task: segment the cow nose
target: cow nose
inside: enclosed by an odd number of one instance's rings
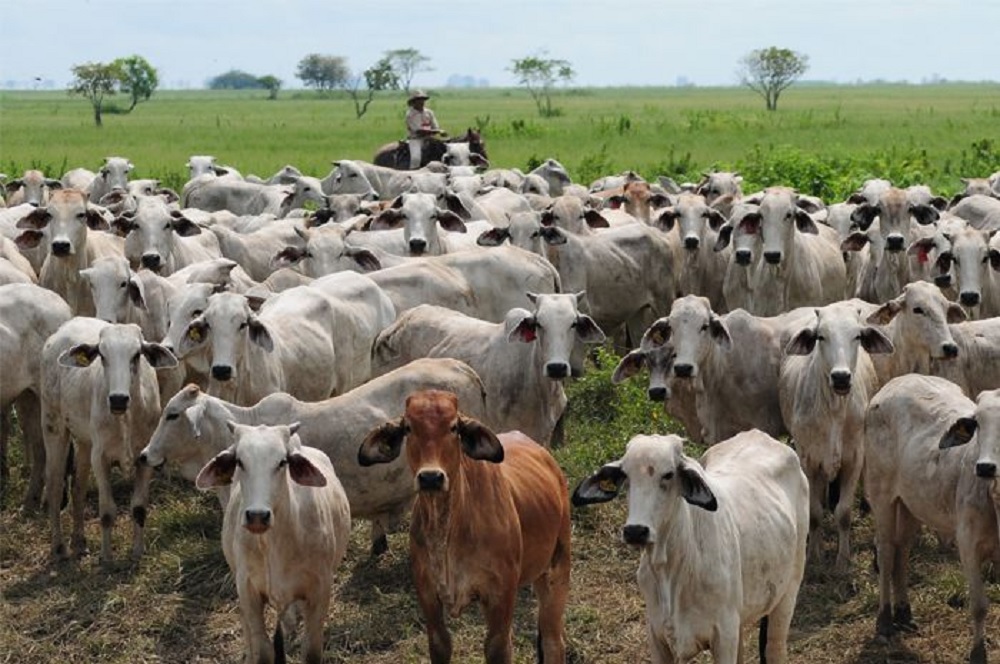
[[[52,253],[57,256],[69,256],[71,249],[71,244],[67,241],[53,241],[51,245]]]
[[[835,393],[843,395],[850,391],[852,379],[851,372],[841,370],[831,372],[830,376],[831,384]]]
[[[886,250],[890,251],[895,252],[901,251],[904,247],[904,238],[901,236],[897,236],[889,236],[886,240]]]
[[[979,462],[976,464],[975,471],[977,476],[983,478],[992,478],[996,477],[996,469],[997,471],[996,463],[992,462]]]
[[[648,543],[649,537],[649,530],[648,526],[630,524],[623,527],[622,536],[624,542],[631,545],[644,545]]]
[[[130,398],[128,394],[110,394],[108,398],[109,406],[112,413],[120,414],[125,412],[127,409],[129,404]]]
[[[684,243],[685,249],[692,250],[698,249],[700,243],[699,238],[695,237],[685,237]]]
[[[652,401],[662,402],[666,400],[667,396],[667,391],[666,387],[661,386],[657,387],[650,387],[648,390],[648,398]]]
[[[960,294],[960,301],[962,305],[969,306],[975,306],[979,304],[980,300],[980,294],[976,292],[965,291]]]
[[[136,460],[136,466],[144,466],[148,465],[148,456],[145,452],[141,452]]]
[[[439,491],[444,487],[445,473],[439,470],[423,470],[418,473],[417,477],[419,489],[423,491]]]
[[[257,510],[249,509],[245,511],[245,527],[252,532],[260,534],[269,528],[271,519],[271,510]]]
[[[422,239],[412,239],[409,241],[410,251],[414,254],[419,255],[423,253],[426,249],[427,245],[426,241]]]
[[[944,343],[941,348],[945,358],[956,358],[959,354],[959,350],[957,344],[953,343]]]
[[[221,381],[229,381],[232,377],[232,367],[227,365],[213,365],[211,371],[213,379],[214,378]]]
[[[952,278],[951,274],[946,274],[942,275],[934,276],[934,284],[940,288],[947,288],[951,286]]]
[[[735,257],[737,264],[744,266],[749,265],[751,261],[751,252],[748,250],[741,250],[743,249],[735,251]]]
[[[764,257],[767,263],[774,265],[778,264],[781,260],[781,252],[775,251],[768,251],[764,253]]]
[[[689,378],[693,376],[693,371],[694,367],[690,364],[674,364],[674,372],[677,377],[682,378]]]
[[[554,379],[561,379],[566,378],[569,374],[569,365],[564,362],[553,362],[546,364],[545,368],[547,377]]]
[[[141,266],[151,270],[155,270],[159,269],[161,262],[161,258],[159,254],[144,254],[141,258]]]

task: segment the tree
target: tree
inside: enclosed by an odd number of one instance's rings
[[[208,88],[213,90],[228,89],[258,89],[266,87],[257,76],[241,70],[232,69],[214,77],[207,82]]]
[[[778,99],[782,91],[803,75],[808,68],[808,56],[788,49],[777,48],[771,47],[752,51],[741,59],[737,72],[741,84],[755,91],[765,99],[767,110],[772,111],[776,110]]]
[[[398,79],[400,87],[409,95],[411,83],[416,73],[432,71],[434,70],[426,64],[431,60],[414,48],[388,50],[383,58],[389,62]]]
[[[74,77],[69,86],[68,93],[83,96],[90,101],[93,109],[95,125],[102,128],[102,112],[104,97],[116,93],[121,80],[118,67],[112,63],[90,63],[76,65],[71,68]]]
[[[398,90],[400,86],[400,80],[388,57],[384,57],[359,75],[352,78],[345,87],[347,92],[354,102],[356,114],[358,120],[364,115],[373,99],[376,91],[387,90]]]
[[[147,61],[142,56],[133,55],[128,57],[116,59],[112,64],[118,68],[120,79],[120,91],[130,96],[131,102],[127,112],[131,112],[139,102],[149,100],[159,83],[157,70]]]
[[[331,56],[316,54],[311,54],[306,56],[298,63],[296,75],[308,87],[313,87],[321,91],[330,91],[348,84],[350,77],[350,72],[348,68],[346,58],[339,56]]]
[[[551,91],[555,84],[559,82],[567,83],[575,77],[575,72],[568,61],[559,59],[548,59],[538,55],[513,60],[511,70],[517,78],[519,83],[527,88],[535,102],[540,115],[548,117],[558,114],[558,110],[552,107],[551,98]]]
[[[268,90],[268,99],[273,100],[277,98],[277,95],[282,85],[282,80],[272,75],[266,75],[259,78],[258,81],[261,86]]]

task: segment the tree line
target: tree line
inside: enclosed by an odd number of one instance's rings
[[[344,91],[353,101],[357,119],[365,114],[377,91],[401,90],[409,95],[414,78],[420,73],[433,71],[428,57],[415,48],[387,50],[380,59],[362,71],[351,71],[347,57],[314,53],[306,55],[297,63],[296,76],[306,86],[323,94]],[[124,112],[131,112],[139,103],[150,99],[159,84],[157,70],[141,56],[133,55],[105,63],[90,62],[72,67],[73,78],[68,93],[85,97],[91,103],[96,127],[100,127],[106,97],[121,93],[128,96],[130,104]],[[750,52],[739,61],[736,73],[739,82],[764,98],[768,111],[776,110],[779,95],[808,70],[808,56],[791,50],[772,46]],[[552,105],[552,95],[557,85],[570,83],[577,75],[571,63],[565,60],[549,58],[543,51],[513,61],[507,69],[530,94],[542,118],[561,115],[560,109]],[[269,99],[276,99],[284,81],[273,75],[258,76],[235,68],[208,80],[208,89],[267,89]]]

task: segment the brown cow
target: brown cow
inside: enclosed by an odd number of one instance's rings
[[[444,614],[457,617],[472,600],[479,599],[488,625],[484,656],[488,664],[509,664],[512,660],[511,627],[517,588],[531,582],[539,603],[537,648],[540,661],[565,663],[563,614],[569,590],[570,568],[570,524],[566,478],[549,452],[518,431],[496,435],[477,420],[461,415],[454,393],[427,389],[412,394],[407,398],[404,416],[372,430],[361,445],[357,458],[362,466],[393,461],[400,453],[403,442],[417,491],[410,531],[410,550],[414,580],[429,640],[431,662],[441,664],[451,661],[452,645]]]

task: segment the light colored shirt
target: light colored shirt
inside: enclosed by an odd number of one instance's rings
[[[406,113],[406,123],[408,134],[408,138],[422,138],[421,130],[427,131],[438,130],[439,128],[435,115],[430,109],[424,108],[421,112],[411,106]]]

